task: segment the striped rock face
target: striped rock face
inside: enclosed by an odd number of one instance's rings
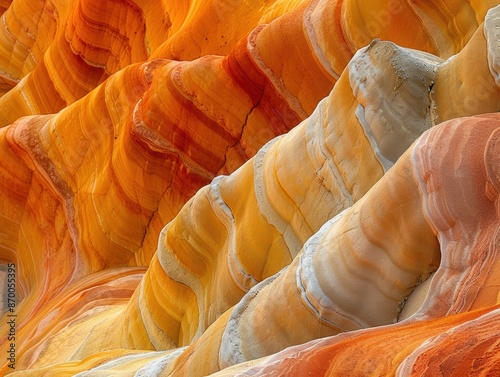
[[[306,242],[301,254],[286,271],[258,292],[243,312],[251,312],[253,307],[273,306],[279,300],[277,291],[295,283],[299,289],[295,296],[300,297],[288,309],[308,306],[312,311],[304,311],[300,328],[291,326],[285,331],[272,334],[272,343],[284,341],[292,333],[299,333],[315,323],[345,331],[386,324],[387,326],[370,328],[310,342],[243,366],[236,366],[215,375],[299,375],[306,370],[313,370],[315,375],[340,376],[348,372],[357,375],[493,375],[498,372],[498,326],[500,322],[498,281],[499,245],[499,187],[500,117],[499,113],[449,120],[424,133],[398,161],[394,167],[358,202],[328,222]],[[253,339],[261,331],[245,332],[248,319],[240,317],[237,333],[240,339]],[[288,310],[276,305],[272,317],[282,310],[282,319]],[[248,355],[253,349],[240,348],[240,354]],[[401,307],[406,318],[398,317]],[[271,343],[267,337],[261,344]]]
[[[2,373],[39,376],[63,373],[74,375],[268,375],[333,375],[414,374],[453,373],[468,367],[469,375],[495,373],[498,285],[497,250],[499,173],[500,83],[500,8],[497,1],[436,1],[433,5],[394,0],[372,2],[328,0],[255,2],[235,1],[104,2],[79,0],[57,3],[16,1],[0,3],[0,125],[0,275],[2,291],[1,354],[15,356],[2,361]],[[16,301],[9,307],[8,274],[14,274]]]

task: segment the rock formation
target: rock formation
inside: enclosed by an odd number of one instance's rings
[[[359,202],[328,222],[306,242],[300,256],[275,280],[255,290],[245,303],[243,299],[235,308],[231,317],[241,316],[238,321],[229,321],[222,337],[219,358],[229,351],[242,361],[255,359],[263,354],[262,349],[286,343],[292,334],[302,335],[319,331],[313,327],[323,326],[326,331],[346,331],[385,324],[389,326],[348,333],[299,346],[246,366],[231,369],[216,375],[270,375],[279,370],[282,375],[298,375],[309,368],[316,369],[315,375],[336,376],[348,372],[355,375],[494,375],[498,370],[498,353],[500,346],[497,335],[499,322],[498,255],[500,171],[498,165],[500,153],[500,113],[467,118],[459,118],[444,123],[425,133]],[[283,319],[292,311],[302,318],[300,327],[294,318],[289,322]],[[279,293],[285,289],[296,292],[281,299]],[[274,313],[263,320],[257,318],[260,313]],[[273,327],[273,318],[281,318],[279,325]],[[278,332],[272,330],[285,324],[291,324]],[[402,315],[406,320],[393,325]],[[248,346],[261,344],[261,350]],[[287,360],[278,366],[277,360]],[[315,320],[303,321],[308,316]],[[297,285],[298,290],[288,288]]]
[[[490,349],[497,299],[495,267],[498,183],[496,137],[500,121],[497,114],[451,120],[455,118],[500,111],[500,8],[497,2],[440,1],[432,6],[403,1],[381,1],[369,6],[358,1],[279,1],[251,6],[241,1],[154,3],[76,1],[63,5],[39,1],[32,10],[26,1],[13,0],[2,15],[0,54],[1,124],[0,259],[17,267],[16,366],[19,375],[86,372],[90,375],[131,372],[141,375],[206,375],[227,367],[220,374],[268,373],[280,358],[290,357],[289,372],[308,367],[303,359],[320,360],[317,374],[328,375],[348,368],[343,360],[352,360],[352,344],[363,344],[364,354],[354,357],[361,369],[377,341],[387,348],[375,370],[382,370],[395,356],[387,338],[423,325],[429,332],[407,334],[393,367],[403,374],[429,367],[429,351],[442,356],[446,340],[423,350],[422,342],[450,331],[465,343],[470,320],[486,329],[476,339]],[[463,357],[493,366],[495,358],[479,357],[473,347]],[[334,360],[320,359],[336,347],[344,352]],[[0,333],[8,334],[7,312]],[[5,341],[1,353],[8,354],[10,345]],[[6,362],[2,372],[13,372]]]

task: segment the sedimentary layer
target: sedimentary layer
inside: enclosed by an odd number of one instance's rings
[[[496,163],[497,115],[452,119],[500,111],[498,2],[439,1],[430,5],[404,1],[311,1],[251,3],[243,2],[134,2],[128,1],[1,2],[0,89],[5,93],[0,99],[0,260],[17,266],[16,364],[19,375],[116,373],[204,375],[261,357],[268,358],[220,373],[268,373],[278,360],[292,355],[285,368],[307,368],[300,355],[325,355],[326,349],[346,348],[338,360],[322,360],[318,373],[334,373],[345,360],[371,360],[374,341],[388,348],[391,335],[401,330],[408,341],[398,359],[391,350],[378,353],[405,374],[435,366],[431,354],[444,355],[446,347],[459,347],[476,321],[481,329],[478,346],[492,353],[497,300],[496,237],[498,182]],[[479,357],[477,349],[464,350],[464,360],[484,364],[484,373],[494,367],[495,357]],[[458,343],[436,342],[428,349],[420,345],[441,332],[458,338]],[[350,338],[363,345],[366,356],[350,354]],[[406,334],[421,325],[429,330],[418,335]],[[0,335],[9,334],[7,319],[0,324]],[[6,355],[11,344],[5,342],[0,351]],[[313,340],[328,335],[324,343]]]

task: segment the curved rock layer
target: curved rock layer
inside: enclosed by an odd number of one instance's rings
[[[488,138],[499,125],[498,116],[469,120],[473,127],[464,122],[452,122],[421,139],[423,152],[406,152],[401,160],[356,204],[328,222],[306,242],[302,252],[282,274],[256,286],[228,313],[218,319],[164,374],[169,375],[207,375],[227,366],[258,358],[317,337],[396,322],[408,299],[418,309],[409,293],[436,270],[429,289],[432,293],[419,311],[420,316],[436,318],[496,303],[498,292],[496,274],[497,252],[496,235],[498,231],[496,207],[497,189],[489,186],[497,179],[480,168],[486,163],[486,169],[496,169],[496,152],[489,150]],[[294,145],[293,150],[305,172],[319,170],[305,164],[313,154],[302,155],[293,137],[308,126],[301,125],[270,147],[268,152],[261,150],[254,160],[254,165],[266,171],[266,155],[259,166],[260,153],[271,154],[274,173],[263,174],[265,187],[274,175],[294,202],[272,203],[274,218],[264,209],[261,213],[278,229],[276,217],[290,226],[282,233],[286,244],[287,236],[306,231],[307,218],[293,231],[294,220],[301,215],[299,203],[308,203],[307,195],[320,199],[324,208],[332,209],[328,195],[315,188],[304,173],[297,173],[297,166],[287,175],[287,165],[279,163],[279,155],[286,155],[286,148],[278,149],[282,139],[286,146]],[[290,217],[276,212],[299,207]],[[308,188],[301,196],[287,187]],[[330,177],[323,182],[336,182],[329,189],[338,189],[338,181]],[[313,206],[314,219],[321,218],[322,211]],[[439,151],[448,152],[445,161],[439,161]],[[484,153],[491,155],[492,162],[483,162]],[[182,210],[166,231],[182,218]],[[257,259],[256,247],[251,247],[253,260]],[[304,180],[304,185],[296,185],[296,176]],[[161,245],[157,255],[161,263],[163,255]],[[307,140],[307,136],[301,134],[295,140]],[[348,155],[338,159],[347,165]],[[358,165],[371,171],[367,162]],[[333,132],[324,132],[338,142]],[[228,248],[228,261],[234,251]],[[259,183],[255,183],[255,192],[259,193]],[[146,281],[153,268],[153,264],[145,277]],[[363,183],[358,173],[356,183]],[[317,133],[313,140],[321,142]],[[341,79],[332,94],[341,86]],[[467,186],[462,180],[474,182]],[[269,246],[263,245],[262,250],[268,250]],[[471,193],[480,193],[476,199]],[[217,291],[218,298],[225,293]]]
[[[299,346],[254,363],[252,367],[236,367],[215,375],[302,375],[305,370],[314,370],[315,375],[338,376],[347,373],[351,375],[474,375],[489,376],[498,373],[500,343],[497,334],[500,317],[498,307],[500,293],[498,289],[499,236],[500,149],[500,114],[453,120],[426,132],[384,177],[356,204],[328,223],[306,243],[300,257],[278,278],[255,294],[240,316],[233,332],[229,321],[223,335],[219,357],[223,356],[224,343],[235,337],[240,339],[240,354],[248,360],[262,355],[247,356],[256,349],[247,349],[243,341],[267,332],[275,335],[260,341],[275,345],[294,333],[304,333],[306,324],[316,322],[301,319],[301,328],[291,326],[277,335],[270,326],[273,320],[257,321],[256,314],[266,312],[282,318],[300,305],[309,306],[323,325],[348,328],[363,327],[380,317],[382,323],[388,324],[397,319],[398,303],[414,306],[413,300],[420,301],[415,314],[399,324],[354,332]],[[293,285],[296,280],[302,300],[279,302],[280,287]],[[426,287],[428,293],[425,299],[408,294],[432,269],[436,270]],[[373,245],[377,230],[386,234],[385,244]],[[383,196],[388,196],[383,209],[376,204]],[[244,336],[248,324],[252,325],[251,334]],[[404,227],[395,225],[400,215]],[[353,275],[339,271],[362,271]],[[244,318],[245,312],[255,320]],[[271,304],[273,311],[263,308]],[[397,292],[397,286],[407,291]],[[260,311],[252,307],[263,306]]]
[[[0,135],[2,150],[2,221],[3,237],[0,259],[18,264],[18,294],[23,300],[23,310],[20,314],[18,331],[22,331],[24,320],[32,318],[52,295],[89,274],[109,267],[129,265],[147,265],[156,249],[158,236],[164,224],[171,220],[186,201],[202,186],[207,183],[218,173],[232,171],[241,164],[270,137],[287,130],[295,124],[273,112],[273,121],[268,120],[269,109],[276,96],[272,91],[262,95],[261,106],[257,109],[241,87],[220,82],[205,90],[223,89],[229,97],[240,98],[232,113],[222,113],[220,105],[214,103],[209,113],[200,103],[208,104],[199,92],[199,99],[187,95],[194,78],[212,70],[220,71],[229,59],[214,58],[183,64],[163,59],[130,66],[116,74],[85,98],[55,115],[26,117],[3,129]],[[261,119],[264,128],[245,127],[245,120],[250,112]],[[220,125],[210,118],[216,111],[224,115]],[[198,126],[190,122],[192,115],[202,120]],[[185,107],[192,110],[184,114]],[[162,91],[157,89],[161,81]]]
[[[385,376],[452,376],[456,375],[475,376],[494,376],[500,372],[498,358],[499,345],[497,333],[491,330],[499,327],[499,305],[491,307],[432,320],[348,333],[313,341],[300,346],[293,347],[270,357],[263,358],[245,365],[239,365],[211,375],[215,377],[236,376],[267,376],[275,374],[282,376],[312,375],[317,376],[343,376],[347,375],[360,376],[370,375]]]
[[[482,50],[483,62],[477,61],[477,72],[492,88],[495,84],[486,59],[486,42],[481,29],[464,50],[450,61],[443,62],[431,56],[398,47],[391,43],[376,42],[358,52],[328,98],[319,104],[313,115],[285,136],[277,138],[260,150],[256,156],[231,176],[218,178],[197,193],[162,232],[158,250],[137,296],[133,298],[125,315],[126,322],[143,322],[148,334],[153,334],[143,346],[157,349],[185,344],[202,333],[223,313],[258,282],[273,275],[292,261],[306,241],[318,231],[324,223],[361,198],[419,135],[434,124],[435,120],[450,116],[441,112],[453,98],[441,99],[441,90],[444,79],[440,72],[445,68],[448,74],[458,76],[468,63],[465,57]],[[172,292],[182,288],[191,299],[189,305],[172,303],[170,316],[152,314],[146,320],[144,313],[170,300]],[[498,111],[500,91],[496,88],[489,103],[489,111]],[[130,347],[130,341],[123,336],[114,347]],[[88,344],[96,344],[100,329],[88,339]],[[133,329],[120,325],[131,339],[135,337]],[[431,271],[425,269],[412,283],[427,276]],[[371,323],[361,321],[364,327],[384,323],[375,321]],[[283,287],[283,297],[289,298],[288,291]],[[180,329],[172,334],[165,331],[173,328]],[[289,161],[301,161],[299,167]],[[357,326],[351,324],[347,329],[353,330]],[[252,344],[263,344],[257,338]],[[275,347],[285,346],[273,341]],[[391,62],[391,69],[387,69],[387,62]],[[392,219],[396,225],[402,220]],[[261,314],[268,311],[255,309]]]
[[[147,1],[117,0],[109,1],[75,0],[65,2],[14,0],[2,16],[0,27],[0,99],[0,126],[6,126],[22,116],[53,113],[81,98],[114,73],[130,64],[156,58],[179,60],[191,60],[210,54],[226,55],[248,34],[258,25],[265,24],[285,14],[282,20],[269,26],[274,31],[261,37],[268,51],[260,51],[261,65],[286,91],[297,97],[309,115],[321,97],[326,96],[354,52],[376,38],[391,40],[403,46],[417,48],[446,58],[460,51],[484,17],[486,10],[498,1],[470,2],[461,0],[446,0],[430,6],[405,0],[389,0],[373,2],[368,5],[357,0],[269,1],[248,2],[241,0],[182,1]],[[316,65],[320,65],[326,78],[309,82],[307,72]],[[303,58],[289,58],[285,66],[276,56],[288,56],[295,53]],[[306,88],[317,88],[311,95]],[[302,76],[303,81],[298,81],[297,75]]]
[[[163,52],[153,57],[181,60],[189,60],[209,54],[227,54],[241,38],[256,26],[261,18],[266,16],[269,21],[279,16],[301,1],[296,1],[291,4],[281,1],[256,4],[250,7],[245,2],[238,0],[230,2],[220,1],[209,2],[205,1],[138,1],[120,0],[106,1],[78,0],[63,2],[14,0],[2,16],[0,52],[0,94],[4,94],[0,100],[0,125],[4,126],[25,115],[54,113],[84,96],[111,75],[130,64],[147,60],[151,53],[164,44]],[[227,17],[228,12],[232,14],[236,10],[248,17]],[[221,13],[220,20],[216,18],[218,9]],[[254,6],[260,11],[252,11]]]
[[[91,368],[88,375],[137,371],[138,375],[206,375],[226,366],[257,358],[293,344],[335,333],[384,324],[388,326],[355,331],[294,347],[269,357],[226,369],[213,376],[301,375],[306,371],[315,375],[336,376],[348,372],[357,375],[451,375],[455,372],[488,376],[498,372],[498,349],[500,345],[497,338],[499,293],[498,255],[500,172],[498,168],[500,141],[500,115],[493,114],[449,121],[427,132],[407,151],[390,171],[358,202],[328,222],[307,242],[289,267],[254,287],[232,310],[224,314],[190,347],[166,353],[155,352],[142,354],[131,351],[108,351],[91,356],[76,364],[61,363],[57,368],[63,370],[82,371]],[[419,309],[408,319],[395,325],[402,307],[412,305]],[[53,366],[34,370],[35,376],[54,372]],[[419,297],[413,291],[425,285],[428,294]],[[430,284],[420,284],[433,272]],[[85,324],[98,322],[83,318],[78,319]],[[385,234],[382,244],[377,233]],[[457,158],[467,152],[469,159]],[[62,340],[58,334],[52,341]],[[94,318],[103,319],[93,312]]]
[[[235,41],[218,51],[226,56],[207,55],[192,61],[173,61],[176,43],[197,56],[206,52],[181,41],[200,38],[205,5],[212,11],[217,3],[178,2],[175,20],[158,24],[159,10],[131,2],[75,2],[67,9],[59,4],[38,2],[37,18],[21,22],[22,3],[15,0],[3,14],[2,32],[14,38],[0,48],[26,58],[6,64],[14,71],[1,77],[8,86],[20,82],[0,99],[6,125],[18,116],[62,110],[58,114],[25,116],[0,130],[0,175],[0,259],[17,265],[16,364],[22,375],[91,370],[108,376],[110,371],[144,374],[203,375],[323,336],[390,323],[401,317],[421,321],[494,305],[497,297],[495,268],[495,203],[498,193],[495,165],[474,170],[480,153],[495,159],[494,143],[496,115],[449,125],[450,133],[429,132],[391,171],[392,165],[423,132],[443,120],[500,110],[498,7],[485,14],[496,2],[443,1],[431,6],[384,0],[369,7],[353,1],[276,2],[253,12],[245,2],[236,2],[230,13],[250,12],[239,35],[236,21],[226,21]],[[470,167],[462,151],[446,164],[434,161],[434,150],[445,152],[443,145],[472,147]],[[328,97],[323,101],[354,51],[375,37],[391,37],[411,49],[376,40],[356,53]],[[17,41],[15,26],[39,50]],[[474,139],[466,131],[474,124],[485,125]],[[46,42],[36,42],[42,26],[54,31],[43,36]],[[449,169],[434,176],[456,182],[449,187],[429,173]],[[453,195],[443,206],[441,194],[446,187]],[[297,333],[295,318],[310,318]],[[310,114],[298,127],[260,148],[270,139],[288,131]],[[480,219],[464,215],[473,211],[481,207]],[[419,33],[395,32],[409,25]],[[9,329],[6,319],[0,326],[2,337]],[[50,57],[59,53],[67,68]],[[252,29],[256,23],[276,18],[273,22]],[[225,32],[217,25],[207,36]],[[355,265],[361,264],[367,273],[355,273]],[[468,252],[464,256],[451,252],[457,247]],[[423,298],[410,294],[416,285]],[[7,353],[10,345],[4,341],[0,352]],[[368,295],[365,311],[358,309]],[[96,80],[82,80],[81,72]],[[160,30],[168,31],[163,43]],[[56,76],[48,66],[58,67]]]

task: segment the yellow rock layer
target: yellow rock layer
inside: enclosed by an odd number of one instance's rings
[[[375,325],[377,318],[386,326],[333,337],[286,351],[271,357],[215,374],[222,376],[245,372],[252,375],[300,375],[302,371],[313,367],[317,376],[364,375],[494,375],[498,370],[498,349],[497,329],[500,318],[498,310],[498,275],[495,271],[500,250],[497,242],[499,209],[500,173],[498,166],[500,142],[500,115],[496,114],[451,120],[427,132],[406,152],[392,169],[356,204],[329,222],[307,242],[300,256],[274,281],[254,293],[253,298],[244,298],[233,310],[220,344],[219,361],[229,354],[238,361],[252,360],[276,350],[276,344],[288,342],[290,338],[311,333],[322,335],[314,326],[324,325],[324,332],[333,332],[337,328],[350,329]],[[393,325],[401,309],[415,299],[419,302],[415,313],[403,322]],[[190,366],[199,376],[206,372],[199,363],[196,370],[181,357],[176,363],[179,367],[170,371],[177,376],[183,368],[191,376]],[[416,299],[412,289],[436,269],[426,286],[426,295]],[[312,309],[301,314],[299,327],[289,313],[300,314],[300,307]],[[285,301],[280,294],[287,287],[294,293],[286,295]],[[275,365],[275,360],[285,360],[283,364]],[[266,313],[265,319],[258,319],[260,313]],[[291,289],[296,284],[299,290]]]
[[[475,191],[457,182],[449,187],[454,196],[442,205],[425,186],[439,190],[447,184],[417,186],[429,176],[418,176],[415,166],[433,170],[415,159],[426,154],[427,139],[420,139],[421,150],[391,166],[422,133],[443,120],[500,110],[498,7],[486,14],[487,8],[499,2],[441,1],[431,5],[396,0],[371,2],[317,0],[256,4],[241,1],[153,3],[76,1],[67,4],[36,2],[38,20],[20,17],[30,4],[15,0],[2,15],[0,51],[0,89],[6,92],[0,99],[0,199],[0,259],[17,267],[17,368],[37,375],[92,370],[101,374],[125,372],[202,375],[310,340],[342,331],[393,323],[408,299],[404,319],[428,319],[494,305],[498,294],[494,247],[487,266],[452,253],[457,238],[475,259],[478,237],[467,238],[466,226],[459,221],[456,234],[450,231],[461,218],[488,232],[480,240],[484,244],[492,238],[496,217],[467,218],[477,208],[490,213],[499,191],[495,180]],[[460,130],[441,137],[437,131],[425,135],[445,141],[444,145],[462,145],[467,135]],[[407,298],[412,288],[436,270],[421,299]],[[462,174],[462,159],[447,163],[448,174]],[[482,153],[488,134],[477,131],[480,142],[474,152]],[[470,193],[486,193],[479,203],[467,202]],[[392,39],[416,51],[372,38]],[[311,318],[298,330],[294,318]],[[2,320],[0,334],[8,334],[8,321]],[[465,183],[483,182],[480,172]],[[495,116],[469,124],[495,123]],[[494,160],[496,148],[490,147],[485,155]],[[0,353],[8,354],[10,344],[4,341]],[[432,293],[419,310],[427,289]],[[495,164],[486,173],[495,178]],[[453,206],[461,216],[446,213]],[[367,273],[355,273],[359,263]],[[152,352],[188,346],[163,353]],[[447,262],[451,269],[437,268]]]

